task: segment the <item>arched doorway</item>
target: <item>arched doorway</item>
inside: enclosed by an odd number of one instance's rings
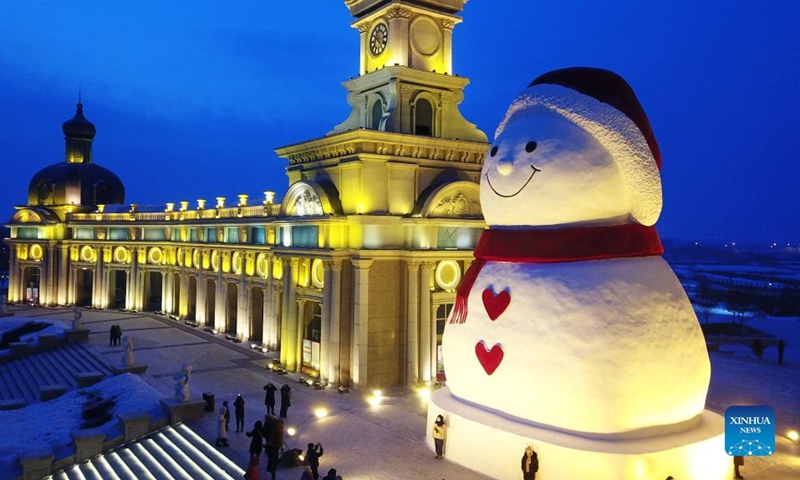
[[[206,283],[206,300],[205,309],[206,313],[205,318],[205,325],[216,329],[215,319],[215,315],[216,289],[214,280],[209,279]]]
[[[414,132],[416,135],[427,136],[433,136],[433,109],[431,103],[425,99],[420,99],[415,103],[414,116]]]
[[[77,306],[88,307],[92,307],[93,276],[93,271],[87,268],[83,268],[76,271],[76,294],[75,303]]]
[[[162,291],[163,277],[161,272],[149,271],[145,273],[145,303],[144,310],[149,311],[162,311]]]
[[[237,331],[238,288],[236,284],[232,283],[228,283],[226,287],[226,307],[225,311],[226,313],[225,332],[232,335],[236,335]]]
[[[188,294],[187,309],[186,318],[193,321],[196,319],[196,301],[197,281],[196,277],[190,276],[188,282]]]
[[[37,267],[27,267],[24,271],[24,283],[25,289],[24,296],[26,303],[39,304],[40,288],[40,269]]]
[[[263,290],[258,287],[252,287],[250,296],[251,300],[250,317],[249,321],[250,325],[250,333],[249,340],[261,343],[263,339],[263,308],[264,304],[263,299]]]
[[[109,290],[111,297],[108,308],[115,309],[124,309],[126,304],[127,282],[127,273],[123,270],[112,270],[110,276],[110,281]]]

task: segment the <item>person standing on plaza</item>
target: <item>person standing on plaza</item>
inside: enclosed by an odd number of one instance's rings
[[[223,401],[223,405],[225,421],[226,433],[229,431],[230,416],[229,405],[228,401]]]
[[[315,443],[317,444],[308,443],[308,448],[306,453],[305,460],[311,469],[313,478],[313,480],[319,480],[319,475],[318,471],[319,465],[319,459],[323,454],[323,448],[319,442]]]
[[[225,447],[229,446],[227,438],[227,425],[225,415],[227,408],[223,406],[220,409],[220,414],[218,418],[218,426],[216,445],[218,447],[222,446]]]
[[[438,415],[432,429],[432,435],[435,443],[436,459],[441,459],[443,456],[443,449],[444,441],[446,433],[446,429],[443,416],[442,415]]]
[[[246,436],[251,438],[251,444],[250,442],[249,452],[251,456],[259,457],[263,447],[263,434],[262,436],[263,425],[261,421],[256,421],[253,428],[250,432],[246,432]]]
[[[262,388],[266,391],[265,395],[265,399],[266,413],[269,415],[275,415],[275,392],[277,391],[277,387],[271,382],[267,382],[269,383]]]
[[[291,405],[291,387],[284,383],[280,390],[281,397],[280,414],[280,418],[287,418],[288,409]]]
[[[245,402],[241,394],[237,394],[237,397],[234,402],[235,415],[236,427],[236,432],[244,431],[244,422],[245,406]]]

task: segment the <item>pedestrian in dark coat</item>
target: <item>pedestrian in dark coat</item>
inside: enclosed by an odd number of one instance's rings
[[[284,383],[280,390],[281,397],[280,416],[282,418],[287,418],[288,409],[291,405],[291,387]]]
[[[113,346],[115,341],[116,329],[115,330],[116,325],[111,325],[109,333],[110,334],[109,341],[109,346]]]
[[[523,476],[523,480],[535,480],[536,474],[538,470],[538,457],[532,446],[528,445],[526,449],[521,461],[521,465]]]
[[[309,442],[308,447],[305,457],[307,463],[311,469],[313,478],[313,480],[319,480],[319,475],[318,471],[319,465],[319,459],[323,454],[323,448],[319,442],[315,444]]]
[[[267,456],[267,472],[271,474],[272,480],[275,480],[275,476],[280,457],[280,451],[283,444],[283,421],[273,416],[267,416],[265,419],[262,432],[265,443],[265,452]]]
[[[263,437],[262,435],[263,425],[261,421],[256,421],[253,428],[250,432],[246,432],[247,437],[251,437],[251,441],[249,449],[251,456],[259,457],[263,447]]]
[[[323,479],[324,480],[342,480],[342,477],[338,475],[336,469],[332,468],[331,468]]]
[[[235,415],[236,427],[236,432],[244,431],[244,420],[245,406],[245,402],[241,394],[238,394],[234,402]]]
[[[262,388],[266,391],[265,398],[266,413],[269,415],[275,415],[275,392],[277,391],[277,387],[271,382],[270,382]]]
[[[225,421],[226,433],[229,431],[230,415],[229,406],[228,401],[223,401],[223,405]]]
[[[783,339],[779,340],[777,348],[778,348],[778,363],[782,365],[783,363],[783,359],[785,348],[785,342]]]

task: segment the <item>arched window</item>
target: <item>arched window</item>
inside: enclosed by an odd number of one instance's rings
[[[379,99],[374,102],[372,106],[371,121],[371,129],[375,130],[379,130],[381,117],[382,117],[383,113],[382,101]]]
[[[433,136],[433,109],[430,102],[425,99],[419,99],[415,104],[414,127],[414,132],[416,135]]]

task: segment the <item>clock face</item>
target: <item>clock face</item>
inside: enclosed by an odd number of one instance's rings
[[[386,24],[380,23],[373,28],[370,38],[370,52],[375,56],[380,55],[384,50],[387,44],[388,38],[388,30]]]

